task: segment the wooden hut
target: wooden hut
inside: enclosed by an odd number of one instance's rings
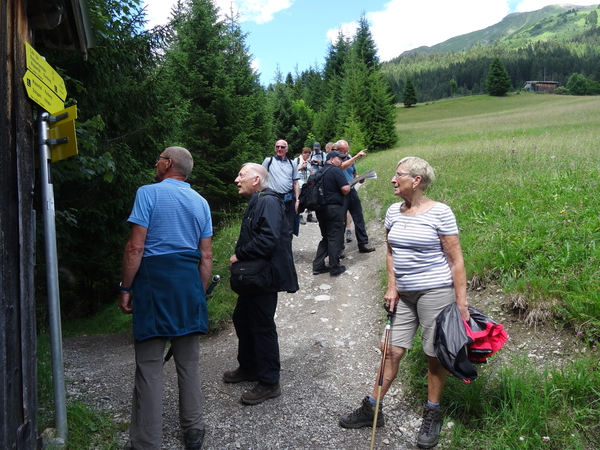
[[[525,86],[524,84],[523,90],[528,90],[538,92],[543,92],[552,94],[555,90],[559,83],[555,81],[526,81]]]
[[[36,206],[33,202],[34,174],[34,105],[27,95],[23,81],[26,70],[26,41],[37,48],[42,45],[58,49],[79,50],[86,59],[92,35],[87,14],[87,0],[3,0],[0,5],[0,266],[0,348],[0,406],[3,412],[0,427],[0,449],[37,449],[39,444],[37,414],[36,337],[34,286]]]

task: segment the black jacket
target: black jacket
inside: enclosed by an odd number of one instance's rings
[[[444,368],[453,375],[467,383],[474,380],[478,375],[473,363],[480,363],[500,349],[508,339],[508,335],[501,324],[496,322],[482,312],[470,306],[468,307],[470,318],[468,323],[463,319],[456,303],[452,303],[442,310],[436,318],[436,327],[434,341],[436,356]]]
[[[288,222],[285,218],[285,207],[280,197],[269,188],[256,192],[251,196],[243,217],[240,234],[235,249],[235,253],[239,261],[258,259],[271,260],[272,278],[272,285],[265,287],[265,292],[273,292],[286,291],[292,293],[299,289],[297,275],[293,259],[292,248],[292,235],[288,229]]]

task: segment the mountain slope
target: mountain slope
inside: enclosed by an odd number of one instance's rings
[[[540,40],[569,38],[576,34],[581,34],[585,29],[585,18],[588,12],[597,6],[580,6],[569,4],[561,4],[559,5],[550,5],[536,11],[510,14],[498,23],[484,29],[451,38],[443,42],[430,47],[423,46],[404,52],[398,57],[389,62],[395,62],[405,56],[412,54],[427,54],[433,52],[445,53],[451,51],[457,52],[468,49],[478,44],[485,45],[497,44],[513,48],[517,48],[533,41]]]

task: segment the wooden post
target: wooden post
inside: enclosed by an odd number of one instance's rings
[[[33,208],[34,169],[33,114],[31,102],[27,97],[22,80],[26,70],[25,42],[31,40],[27,17],[27,0],[10,0],[0,2],[0,312],[0,406],[2,410],[0,428],[0,449],[35,449],[37,445],[37,412],[36,337],[34,286],[33,274],[35,262],[35,214]]]

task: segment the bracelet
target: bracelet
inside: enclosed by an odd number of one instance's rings
[[[120,282],[119,285],[120,290],[124,292],[128,292],[131,291],[132,287],[131,286],[127,287],[124,287],[122,284],[122,282]]]

